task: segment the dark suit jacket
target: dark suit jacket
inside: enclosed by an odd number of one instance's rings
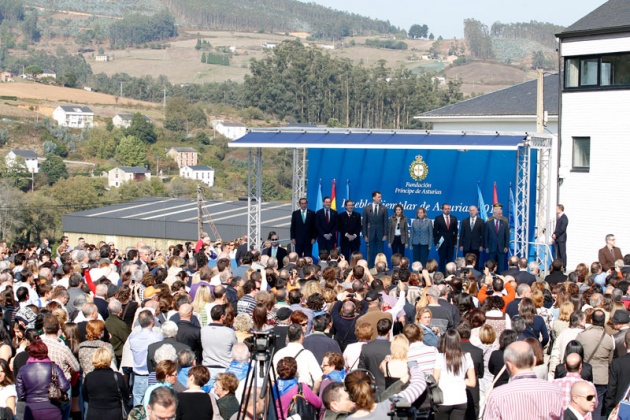
[[[179,320],[181,321],[177,322],[178,330],[176,337],[177,341],[186,345],[196,354],[197,364],[200,364],[202,360],[202,349],[200,335],[200,327],[192,324],[190,321]]]
[[[566,242],[567,238],[566,231],[568,224],[568,217],[564,214],[557,220],[555,229],[553,233],[556,237],[555,241],[556,243],[561,242]]]
[[[615,260],[619,259],[623,259],[623,257],[620,248],[616,247],[613,248],[612,252],[605,246],[599,250],[598,255],[598,260],[602,266],[604,272],[614,267]]]
[[[280,246],[278,246],[278,248],[276,252],[276,257],[278,261],[278,269],[282,269],[283,267],[283,261],[284,257],[288,255],[288,251],[284,248]],[[265,255],[271,256],[271,247],[267,247],[263,249],[262,254]]]
[[[622,398],[630,385],[630,354],[613,359],[609,369],[609,377],[608,388],[604,403],[604,413],[609,413]]]
[[[517,284],[525,283],[531,286],[535,281],[536,283],[536,277],[532,274],[526,271],[521,271],[520,269],[517,273],[513,274],[513,276],[517,282]]]
[[[593,374],[592,365],[583,361],[581,373],[580,371],[580,376],[586,381],[593,382]],[[567,372],[563,363],[559,363],[556,367],[554,378],[558,379],[566,377]]]
[[[377,339],[368,343],[363,346],[360,354],[358,368],[368,370],[374,375],[379,394],[385,390],[385,378],[383,373],[379,367],[384,358],[391,353],[390,348],[390,342],[386,339]]]
[[[99,314],[100,314],[103,319],[104,320],[105,320],[109,317],[109,313],[107,308],[108,304],[106,300],[99,298],[95,297],[92,302],[97,306]]]
[[[567,280],[567,276],[560,271],[554,271],[547,275],[544,280],[550,285],[564,282]]]
[[[185,344],[181,343],[175,338],[167,338],[162,341],[150,344],[147,349],[147,366],[149,372],[154,372],[156,368],[157,364],[154,359],[155,351],[160,347],[165,344],[170,344],[176,349],[177,353],[185,349],[190,349],[190,347]]]
[[[304,339],[302,344],[304,348],[312,352],[320,365],[323,361],[324,355],[328,352],[342,353],[339,344],[333,339],[324,334],[318,333],[313,333]]]
[[[357,238],[354,240],[359,240],[358,236],[360,235],[362,228],[361,219],[361,215],[354,211],[349,216],[346,210],[342,211],[344,212],[339,213],[337,218],[338,224],[338,230],[340,237],[341,243],[348,241],[345,235],[348,234],[353,235],[357,235]]]
[[[369,203],[364,208],[362,222],[362,228],[364,239],[367,242],[376,239],[380,240],[382,237],[387,235],[388,227],[388,209],[381,203],[378,207],[378,214],[375,215],[373,209],[373,203]]]
[[[295,239],[296,244],[305,244],[316,238],[315,212],[307,208],[305,222],[302,219],[301,208],[292,213],[290,229],[290,235],[291,239]]]
[[[447,246],[454,247],[457,242],[458,228],[457,223],[457,219],[454,215],[449,215],[450,220],[449,224],[449,228],[447,230],[445,219],[443,213],[435,218],[433,226],[433,234],[434,244],[437,245],[441,237],[445,238],[442,246]]]
[[[460,247],[463,247],[464,251],[473,249],[477,250],[484,245],[483,239],[485,222],[477,215],[474,226],[471,230],[470,223],[470,217],[464,219],[461,224],[460,229]]]
[[[573,412],[573,411],[568,408],[564,410],[564,420],[577,420],[577,418]]]
[[[337,222],[338,214],[336,210],[330,209],[330,213],[329,222],[327,223],[324,209],[322,208],[316,212],[315,219],[318,239],[325,240],[323,234],[332,234],[331,240],[335,242],[337,241],[337,230],[338,220]]]
[[[484,243],[489,252],[498,252],[503,253],[503,248],[509,248],[509,227],[505,218],[501,218],[498,233],[495,230],[495,221],[494,216],[488,219],[485,225]]]

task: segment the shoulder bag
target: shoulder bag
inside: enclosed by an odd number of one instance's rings
[[[113,374],[116,388],[121,407],[121,411],[122,413],[121,417],[123,420],[127,419],[129,414],[129,410],[122,395],[118,381],[118,378],[115,371]]]
[[[439,387],[438,383],[433,375],[431,374],[426,376],[426,380],[428,392],[428,396],[432,407],[435,410],[439,405],[443,404],[444,399],[443,396],[443,391]]]
[[[309,403],[304,395],[303,390],[303,385],[302,382],[298,383],[298,389],[296,394],[293,398],[289,406],[288,413],[288,417],[298,414],[302,420],[316,420],[316,415],[315,408]]]
[[[600,346],[606,334],[606,333],[605,329],[602,333],[601,337],[593,351],[589,356],[586,361],[586,363],[590,363],[591,360],[594,356],[596,352]]]
[[[54,363],[51,361],[51,382],[48,388],[48,395],[51,403],[57,406],[60,406],[68,402],[69,400],[67,393],[60,388],[59,382]]]

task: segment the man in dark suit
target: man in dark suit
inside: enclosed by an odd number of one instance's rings
[[[295,246],[295,251],[299,257],[312,256],[312,247],[316,239],[315,213],[311,210],[307,208],[308,202],[306,198],[300,198],[299,203],[300,208],[292,213],[290,229],[290,235],[292,244]]]
[[[464,219],[462,222],[460,227],[461,231],[460,236],[460,249],[463,253],[464,256],[469,253],[476,255],[476,261],[475,268],[479,267],[478,266],[480,252],[483,248],[483,240],[485,223],[478,215],[478,210],[476,206],[472,205],[469,208],[470,217]]]
[[[340,237],[340,244],[341,252],[348,262],[352,253],[359,250],[360,246],[360,241],[359,237],[362,229],[361,218],[360,214],[354,211],[354,202],[351,200],[346,200],[345,205],[345,211],[339,214],[338,215],[338,230]]]
[[[279,245],[279,236],[275,231],[271,231],[268,235],[268,240],[271,244],[271,246],[263,248],[262,255],[267,255],[271,257],[275,257],[278,262],[278,271],[284,267],[283,261],[284,257],[288,255],[288,251]]]
[[[600,249],[598,253],[598,260],[602,266],[603,271],[605,272],[611,269],[614,269],[614,265],[615,261],[619,259],[623,259],[622,253],[620,249],[614,245],[616,240],[614,234],[608,234],[605,238],[606,242],[606,246]]]
[[[479,383],[478,379],[483,378],[484,372],[484,359],[483,350],[470,343],[471,328],[467,321],[462,321],[457,325],[456,329],[460,335],[461,341],[461,348],[464,353],[470,353],[473,363],[477,379],[475,387],[467,387],[466,390],[468,397],[468,405],[466,413],[466,419],[479,419],[479,404],[480,396]]]
[[[528,267],[528,260],[525,258],[520,258],[518,261],[518,272],[512,275],[516,281],[519,285],[523,283],[527,284],[531,286],[536,281],[536,277],[532,274],[527,271]]]
[[[439,264],[439,271],[443,273],[445,272],[446,263],[454,261],[455,253],[455,248],[457,245],[457,239],[458,231],[457,220],[455,216],[450,215],[450,206],[447,202],[442,205],[442,214],[437,217],[434,221],[433,230],[433,235],[434,243],[437,248],[442,238],[443,242],[438,248]]]
[[[503,277],[508,275],[512,276],[516,275],[519,271],[518,264],[518,260],[519,260],[517,256],[510,256],[508,260],[508,269],[500,273]]]
[[[596,393],[593,387],[593,385],[585,381],[578,381],[572,385],[570,394],[571,400],[568,406],[564,412],[563,420],[574,420],[583,419],[590,413],[596,410]]]
[[[562,260],[565,267],[567,266],[566,245],[567,236],[566,231],[568,224],[568,217],[564,213],[564,207],[562,204],[558,204],[556,210],[557,215],[557,219],[555,229],[552,237],[555,243],[555,258]]]
[[[331,198],[326,196],[323,200],[323,208],[316,212],[316,221],[317,239],[319,251],[325,250],[330,251],[336,246],[337,236],[337,224],[338,226],[337,218],[338,216],[336,210],[331,209]]]
[[[552,261],[550,274],[546,276],[544,280],[551,286],[552,285],[558,283],[562,283],[567,280],[567,276],[563,272],[564,267],[562,261],[558,259]]]
[[[180,320],[176,323],[178,327],[176,338],[179,342],[187,345],[195,353],[197,364],[201,364],[202,360],[202,350],[200,332],[200,327],[192,323],[191,321],[193,314],[193,306],[187,303],[180,306],[178,312]]]
[[[362,224],[363,236],[366,243],[368,254],[367,259],[369,268],[373,268],[376,254],[383,252],[384,247],[383,242],[387,240],[388,224],[388,211],[386,207],[381,204],[382,194],[378,191],[374,191],[372,194],[373,203],[366,205],[363,212]]]
[[[377,388],[378,396],[386,389],[385,384],[385,379],[384,374],[379,367],[386,356],[391,354],[390,345],[388,338],[392,324],[392,320],[384,318],[377,322],[377,329],[378,337],[374,340],[364,345],[361,349],[359,360],[358,368],[368,370],[374,375]]]
[[[303,340],[303,347],[306,349],[311,351],[317,360],[317,361],[321,366],[325,354],[328,352],[342,353],[340,347],[337,341],[329,337],[325,333],[325,331],[328,326],[328,319],[327,315],[318,315],[313,320],[313,332]]]
[[[487,221],[485,226],[484,243],[488,254],[488,258],[497,261],[498,265],[498,271],[501,272],[505,270],[505,260],[509,245],[509,226],[506,218],[503,217],[502,212],[503,207],[499,202],[493,205],[493,216]]]
[[[630,385],[630,353],[625,354],[627,355],[613,359],[609,369],[609,377],[607,393],[605,399],[603,413],[608,415],[612,410],[625,396],[627,390]],[[630,330],[625,335],[625,340],[624,347],[630,347]]]

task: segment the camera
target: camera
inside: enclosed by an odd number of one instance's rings
[[[265,353],[276,347],[275,346],[275,340],[276,336],[270,331],[256,331],[252,332],[253,340],[252,353]]]
[[[349,294],[346,296],[349,298],[354,298],[355,296],[355,294],[353,293]]]

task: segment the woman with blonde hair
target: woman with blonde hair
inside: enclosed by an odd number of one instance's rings
[[[379,368],[385,377],[386,388],[390,386],[401,378],[407,374],[408,366],[408,355],[410,343],[406,336],[402,334],[399,334],[393,337],[390,347],[391,354],[382,361]]]
[[[371,340],[372,332],[372,327],[370,323],[366,322],[363,322],[355,326],[355,335],[357,339],[357,342],[347,345],[343,353],[346,369],[349,371],[354,370],[358,365],[359,359],[363,345],[364,345]]]
[[[574,312],[574,304],[569,301],[564,301],[559,307],[558,318],[553,322],[552,329],[553,335],[557,338],[561,332],[568,328],[571,314]]]
[[[416,217],[411,222],[410,248],[413,252],[413,262],[419,261],[424,267],[426,265],[430,249],[433,242],[433,229],[432,222],[427,217],[426,209],[420,205],[416,213]]]
[[[374,264],[374,268],[370,269],[371,274],[376,275],[377,273],[376,268],[377,264],[382,263],[386,264],[385,265],[386,271],[388,268],[388,264],[386,255],[383,253],[378,253],[375,257]]]
[[[531,299],[535,306],[537,315],[541,316],[545,322],[548,331],[552,331],[552,329],[554,318],[552,313],[550,309],[544,307],[544,293],[540,290],[531,293]]]
[[[86,375],[83,384],[83,397],[85,401],[89,405],[89,409],[87,413],[86,420],[94,420],[107,418],[116,419],[122,418],[121,397],[125,405],[127,403],[129,392],[125,381],[122,374],[114,370],[110,367],[113,359],[113,353],[106,347],[101,347],[93,353],[91,361],[92,368],[91,372]]]
[[[246,313],[241,313],[236,316],[234,320],[234,327],[236,336],[239,343],[241,343],[252,335],[249,331],[252,329],[253,323],[252,317]]]
[[[86,336],[87,340],[79,344],[78,359],[84,374],[88,374],[94,370],[94,366],[92,360],[97,350],[105,347],[113,356],[114,352],[112,345],[103,341],[102,339],[104,334],[105,324],[102,320],[89,320],[86,326]],[[115,362],[111,366],[115,368]]]
[[[491,352],[499,349],[498,338],[495,328],[488,324],[483,324],[479,330],[479,343],[474,344],[483,351],[484,367],[484,373],[483,377],[479,378],[480,395],[483,395],[493,382],[494,376],[488,369]]]
[[[417,323],[421,328],[423,332],[423,343],[429,346],[438,347],[439,335],[439,328],[431,326],[432,317],[432,313],[429,308],[425,307],[420,309],[417,313],[416,319]]]
[[[199,314],[203,327],[209,324],[211,318],[208,317],[210,311],[207,309],[210,303],[214,302],[214,298],[212,294],[211,290],[209,286],[205,284],[201,284],[197,289],[192,303],[193,309],[195,313]]]

